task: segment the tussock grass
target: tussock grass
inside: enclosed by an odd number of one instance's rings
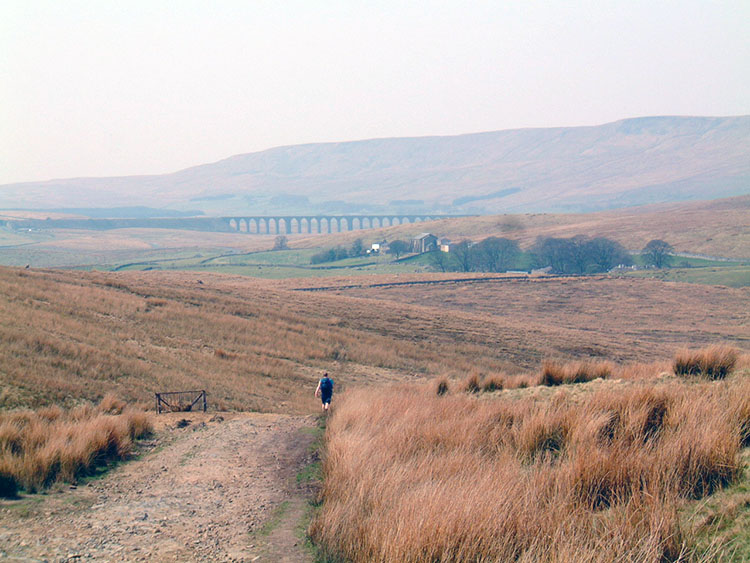
[[[19,488],[34,492],[48,487],[56,482],[74,482],[78,478],[88,474],[99,466],[127,457],[132,450],[133,441],[151,432],[150,416],[142,411],[128,408],[123,402],[109,395],[96,407],[86,405],[65,411],[56,406],[43,408],[36,411],[19,411],[0,414],[0,496],[13,496]]]
[[[387,393],[356,389],[343,398],[328,423],[321,509],[308,531],[331,558],[356,561],[664,561],[696,559],[692,536],[681,528],[678,510],[691,499],[702,498],[735,481],[742,472],[740,447],[747,430],[750,377],[740,376],[718,382],[684,383],[678,379],[642,381],[634,380],[616,390],[609,388],[578,395],[573,402],[565,392],[547,400],[532,397],[506,401],[501,394],[489,401],[464,392],[437,397],[432,386],[400,386]]]
[[[438,379],[435,385],[435,391],[438,396],[442,396],[448,393],[450,389],[448,379],[444,377]]]
[[[494,374],[486,376],[481,383],[482,391],[487,392],[499,391],[504,389],[507,384],[505,375],[500,374]]]
[[[482,387],[480,381],[480,375],[476,372],[471,372],[462,383],[461,388],[464,392],[471,393],[477,393],[481,391]]]
[[[603,361],[595,362],[573,362],[563,363],[547,360],[542,363],[541,371],[539,375],[539,384],[547,386],[555,386],[564,384],[583,383],[600,378],[605,379],[612,376],[615,368],[610,362]]]
[[[723,379],[732,371],[737,363],[739,355],[738,351],[730,346],[720,345],[715,345],[698,350],[683,349],[676,354],[673,363],[673,370],[676,375],[685,377],[692,376],[699,376],[711,379]]]

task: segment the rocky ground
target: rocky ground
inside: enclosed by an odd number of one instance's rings
[[[300,484],[297,475],[314,459],[311,446],[316,434],[317,418],[309,417],[247,413],[175,413],[157,416],[157,429],[153,438],[140,445],[138,457],[106,473],[104,477],[74,486],[61,486],[45,494],[0,501],[0,558],[12,561],[226,561],[246,562],[283,561],[296,562],[312,560],[304,544],[304,528],[310,499],[314,494],[305,480]]]

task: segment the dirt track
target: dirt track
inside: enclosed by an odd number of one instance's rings
[[[295,482],[298,471],[308,463],[316,418],[283,415],[191,413],[160,415],[155,440],[145,444],[142,455],[89,484],[11,501],[0,501],[0,559],[15,561],[283,561],[295,562],[311,560],[302,543],[299,531],[311,492]],[[177,429],[178,420],[189,419],[191,424]]]

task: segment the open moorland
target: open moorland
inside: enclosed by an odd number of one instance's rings
[[[748,198],[582,216],[538,215],[459,219],[316,237],[289,236],[290,250],[271,251],[275,236],[150,230],[11,233],[5,230],[4,259],[26,257],[30,268],[0,267],[0,495],[19,497],[0,501],[0,552],[3,556],[57,560],[247,560],[458,561],[462,560],[743,561],[750,557],[750,485],[748,473],[750,298],[743,266],[734,263],[628,274],[561,277],[471,273],[435,273],[418,257],[397,261],[386,255],[313,266],[309,260],[319,247],[405,237],[427,229],[450,238],[506,236],[528,245],[539,236],[608,236],[636,249],[672,220],[669,240],[678,251],[724,257],[746,257]],[[205,388],[211,412],[146,416],[155,392]],[[322,431],[311,415],[321,408],[311,394],[322,371],[332,374],[337,391],[323,446],[313,444]],[[719,366],[707,378],[691,366],[691,353],[674,351],[720,343],[697,364]],[[737,287],[719,285],[732,270]],[[39,264],[83,269],[39,269]],[[106,471],[121,458],[133,461]]]
[[[273,281],[207,272],[99,272],[0,268],[0,373],[3,411],[32,406],[38,413],[11,414],[0,423],[1,474],[14,476],[22,496],[0,503],[0,551],[23,558],[215,560],[307,561],[315,557],[362,561],[450,561],[512,557],[529,561],[583,557],[593,560],[742,560],[747,551],[748,488],[746,470],[747,395],[750,289],[601,276],[562,278],[465,274],[422,274]],[[731,344],[731,376],[716,382],[673,378],[670,357],[684,345],[699,347],[718,342]],[[211,411],[246,411],[218,416],[182,412],[151,422],[113,396],[148,409],[155,391],[207,389]],[[322,451],[310,449],[316,433],[314,384],[324,369],[337,381],[337,398]],[[110,459],[129,458],[132,449],[140,456],[87,486],[66,490],[60,482],[79,482]],[[154,425],[154,434],[139,446],[132,443]],[[435,395],[436,379],[447,389],[447,396]],[[28,494],[49,487],[61,495]],[[303,549],[306,528],[315,546]]]
[[[324,291],[301,291],[300,282],[275,282],[236,276],[149,272],[106,273],[2,268],[0,272],[2,295],[0,369],[3,385],[1,404],[6,407],[74,403],[82,398],[97,400],[112,392],[127,400],[149,404],[155,391],[206,388],[220,408],[283,412],[309,412],[313,402],[308,389],[322,370],[328,370],[348,384],[430,376],[460,377],[472,370],[516,373],[535,366],[544,357],[578,358],[591,357],[630,362],[652,361],[669,355],[680,345],[704,345],[724,340],[742,349],[750,349],[750,290],[660,282],[646,279],[574,278],[543,279],[488,277],[481,281],[435,274],[430,279],[455,281],[355,288]]]

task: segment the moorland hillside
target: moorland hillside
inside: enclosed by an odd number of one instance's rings
[[[200,211],[218,215],[280,213],[286,212],[323,213],[372,212],[384,211],[476,213],[580,211],[625,207],[649,203],[725,197],[747,194],[750,175],[748,152],[750,117],[680,117],[672,116],[627,119],[597,126],[523,129],[440,137],[398,138],[288,146],[242,155],[164,175],[109,178],[76,178],[0,186],[0,197],[4,208],[61,208],[143,206]]]
[[[724,340],[746,350],[750,347],[749,290],[659,282],[654,280],[595,278],[504,279],[501,275],[483,282],[454,281],[450,283],[356,289],[334,288],[324,291],[299,291],[300,285],[209,273],[150,272],[111,273],[0,268],[0,379],[3,385],[0,403],[3,407],[75,404],[83,399],[98,400],[108,392],[150,407],[155,391],[208,389],[212,407],[271,412],[309,412],[316,407],[311,392],[322,369],[328,371],[345,386],[407,380],[427,376],[459,378],[473,371],[483,374],[514,373],[536,368],[542,358],[608,358],[626,362],[652,361],[669,355],[682,344],[703,345]],[[438,274],[421,280],[443,279]]]

